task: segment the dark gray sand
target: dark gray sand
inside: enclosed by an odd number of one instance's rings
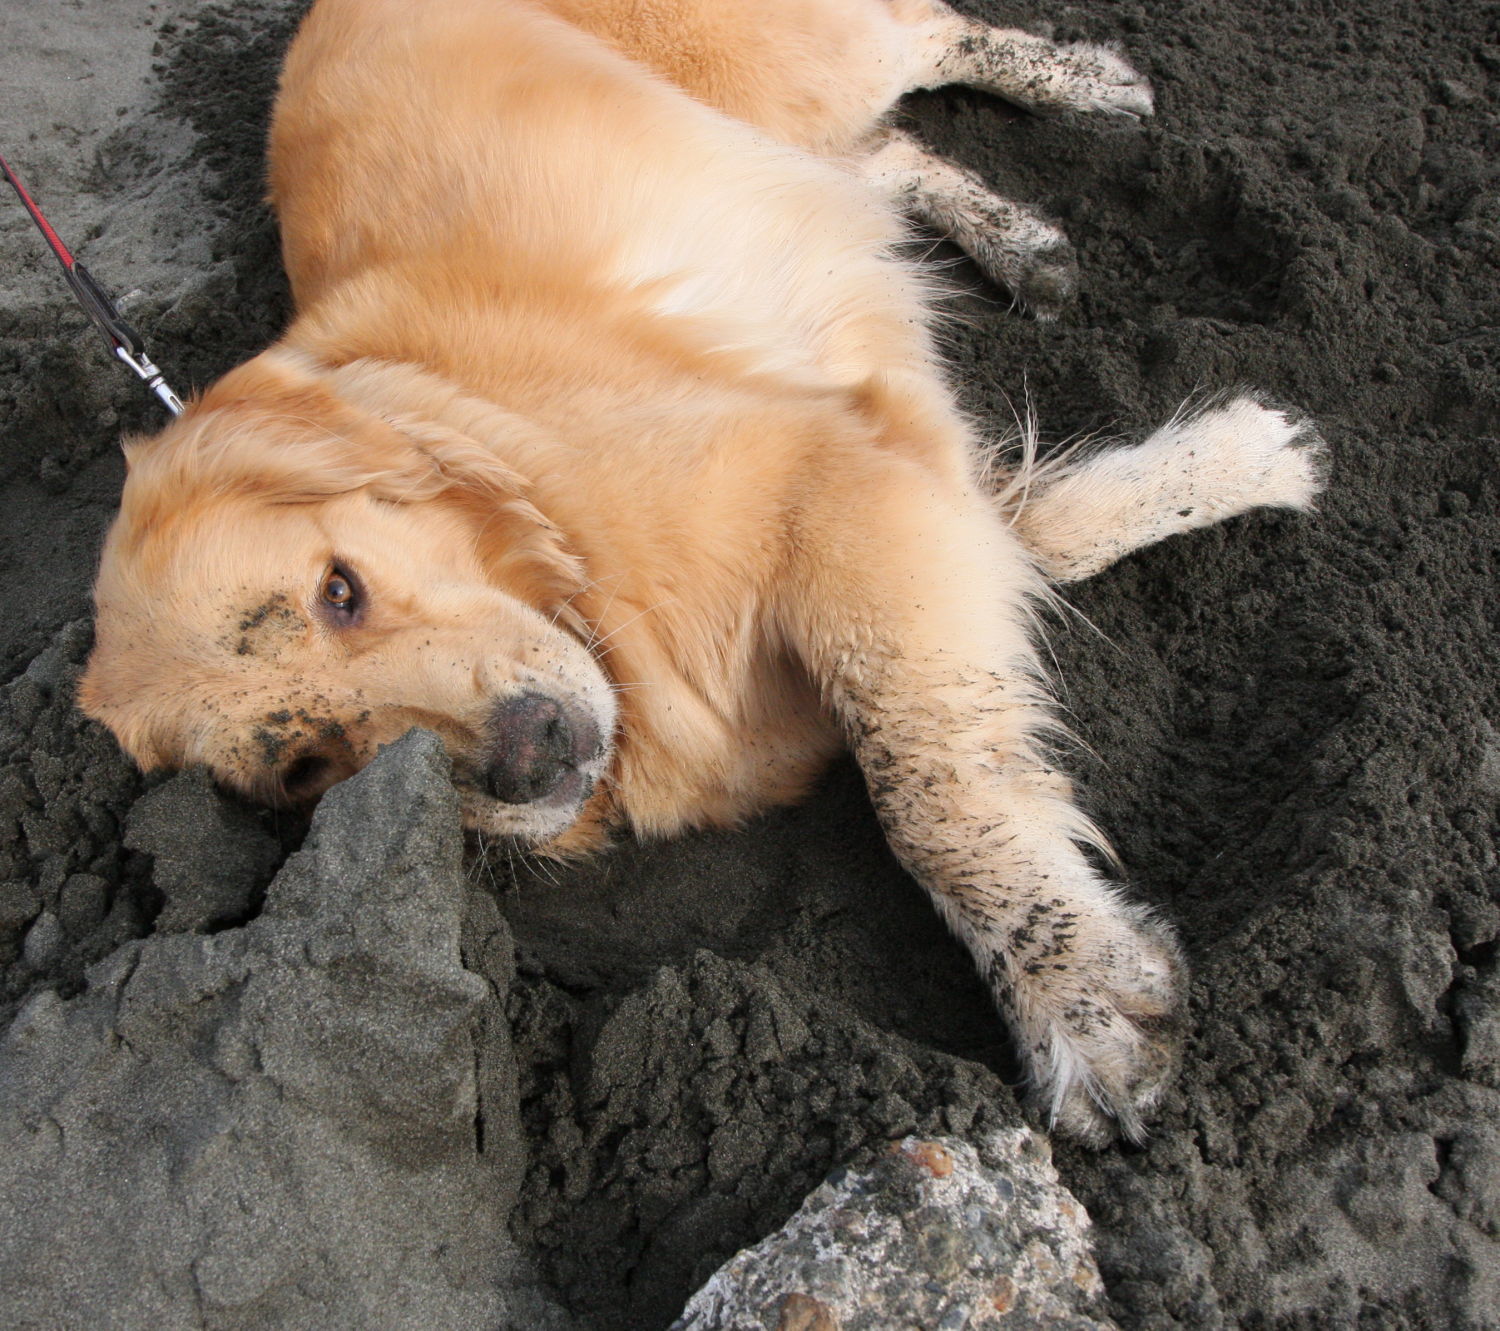
[[[1028,394],[1049,436],[1150,427],[1195,392],[1250,383],[1313,412],[1331,441],[1337,470],[1319,514],[1251,517],[1153,549],[1075,590],[1052,635],[1061,695],[1089,748],[1074,763],[1139,892],[1177,920],[1193,964],[1192,1025],[1183,1074],[1145,1148],[1057,1149],[1061,1178],[1089,1208],[1112,1313],[1124,1327],[1500,1327],[1500,879],[1494,838],[1500,787],[1497,552],[1500,548],[1500,18],[1467,0],[1146,2],[1074,7],[969,5],[989,18],[1121,43],[1157,85],[1153,123],[1031,119],[962,89],[913,98],[908,116],[931,144],[1062,219],[1079,251],[1084,293],[1060,324],[1028,322],[946,247],[934,250],[961,285],[949,345],[967,405],[999,434]],[[495,995],[471,1036],[491,1102],[455,1175],[454,1203],[508,1216],[521,1257],[473,1243],[466,1262],[530,1262],[572,1325],[660,1329],[721,1260],[782,1222],[829,1169],[907,1131],[969,1134],[1016,1121],[1003,1033],[963,954],[886,852],[854,770],[844,765],[809,803],[730,834],[620,851],[576,871],[471,861],[464,886],[464,960]],[[196,777],[144,782],[70,705],[70,686],[89,643],[87,583],[119,483],[118,432],[157,424],[156,408],[91,340],[18,208],[0,208],[0,778],[0,1018],[62,1012],[80,1029],[105,1009],[124,949],[251,945],[276,927],[265,884],[304,829],[229,802]],[[269,340],[287,314],[259,161],[268,97],[296,7],[270,0],[215,6],[133,0],[101,7],[10,7],[0,68],[1,145],[99,276],[121,291],[180,390],[201,385]],[[405,1106],[354,1096],[345,1127],[421,1175],[409,1198],[379,1174],[377,1222],[331,1241],[319,1260],[378,1273],[435,1238],[430,1151],[454,1145]],[[149,1202],[160,1159],[116,1148],[164,1104],[152,1079],[124,1079],[113,1110],[76,1123]],[[220,1250],[221,1303],[182,1325],[279,1325]],[[86,1188],[35,1259],[52,1263],[92,1209]],[[454,1289],[487,1278],[446,1265]],[[513,1303],[508,1325],[543,1325]],[[473,1201],[482,1165],[496,1192]]]

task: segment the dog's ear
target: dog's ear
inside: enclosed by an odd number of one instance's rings
[[[387,421],[345,401],[316,376],[272,353],[262,354],[225,375],[190,405],[180,422],[153,440],[130,442],[126,449],[133,479],[176,480],[184,492],[193,488],[255,495],[274,503],[315,502],[362,489],[396,501],[428,499],[446,486],[430,458]]]
[[[377,415],[347,399],[318,377],[272,351],[233,370],[192,403],[182,418],[158,437],[125,445],[130,474],[121,513],[142,536],[200,497],[227,493],[247,494],[275,504],[311,503],[358,491],[397,505],[428,502],[452,505],[467,518],[478,553],[497,584],[538,608],[554,614],[584,585],[580,562],[567,551],[561,532],[534,505],[526,479],[501,460],[495,447],[482,445],[464,433],[410,417]]]
[[[483,445],[465,433],[429,422],[397,418],[390,422],[430,463],[432,474],[441,479],[434,500],[458,507],[469,520],[479,555],[495,582],[532,605],[563,615],[569,602],[585,585],[582,561],[568,549],[564,533],[534,504],[527,480],[500,460],[494,447]]]
[[[279,363],[266,353],[230,372],[189,404],[182,417],[157,436],[128,440],[125,445],[128,476],[124,508],[140,521],[154,505],[167,512],[197,498],[230,493],[251,494],[273,503],[315,502],[364,488],[422,498],[441,488],[430,476],[432,465],[400,434],[385,423],[343,402],[314,377]]]

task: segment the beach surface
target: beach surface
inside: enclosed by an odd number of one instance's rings
[[[1316,514],[1256,514],[1155,547],[1074,588],[1047,630],[1086,805],[1116,843],[1134,890],[1178,924],[1193,972],[1182,1073],[1144,1147],[1054,1148],[1060,1180],[1086,1206],[1110,1315],[1125,1329],[1500,1326],[1500,667],[1500,19],[1475,3],[1123,0],[1085,6],[965,5],[992,21],[1118,44],[1156,85],[1155,119],[1033,118],[961,88],[911,97],[904,119],[936,149],[1060,219],[1080,253],[1082,295],[1058,323],[1030,321],[945,243],[921,242],[957,288],[944,340],[966,408],[997,439],[1032,408],[1047,439],[1141,435],[1196,395],[1249,384],[1312,414],[1332,446],[1334,476]],[[0,1191],[29,1218],[0,1237],[0,1286],[23,1291],[35,1324],[104,1325],[110,1307],[165,1326],[444,1325],[663,1329],[723,1260],[780,1226],[824,1176],[909,1133],[977,1138],[1020,1123],[1004,1032],[965,954],[888,852],[854,767],[838,765],[810,801],[732,832],[632,848],[571,869],[459,856],[436,754],[418,745],[337,807],[300,853],[305,827],[229,800],[197,774],[142,779],[71,701],[89,642],[91,571],[123,477],[119,437],[161,425],[160,407],[105,355],[20,206],[0,198],[0,808],[0,1135]],[[79,256],[116,293],[179,393],[199,388],[273,339],[290,312],[260,160],[275,71],[301,8],[280,0],[10,6],[0,58],[0,145]],[[383,835],[430,915],[385,909],[350,819],[402,800]],[[371,931],[348,942],[307,901],[320,873]],[[279,984],[310,1028],[278,1009]]]

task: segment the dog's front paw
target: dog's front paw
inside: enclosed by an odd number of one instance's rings
[[[1085,43],[1075,43],[1059,48],[1059,74],[1053,104],[1056,109],[1099,112],[1136,117],[1151,116],[1154,110],[1154,96],[1149,80],[1109,47]]]
[[[1023,1043],[1031,1099],[1057,1131],[1090,1145],[1104,1145],[1118,1133],[1133,1142],[1143,1140],[1147,1115],[1156,1107],[1177,1066],[1186,967],[1171,929],[1144,909],[1121,904],[1112,918],[1081,920],[1063,950],[1012,963],[1013,981],[1004,1000]]]

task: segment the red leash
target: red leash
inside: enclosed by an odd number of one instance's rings
[[[114,301],[83,265],[75,260],[5,159],[0,155],[0,171],[14,189],[61,265],[66,279],[80,305],[109,342],[113,354],[141,378],[174,416],[183,413],[183,403],[166,383],[164,377],[147,356],[138,334],[123,317]]]

